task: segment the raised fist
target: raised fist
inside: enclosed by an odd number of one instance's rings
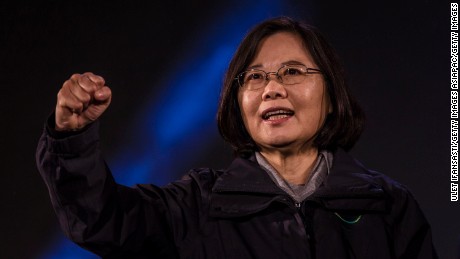
[[[105,80],[101,77],[92,73],[88,72],[83,74],[75,74],[71,76],[69,80],[65,81],[57,96],[57,102],[55,114],[55,129],[59,131],[71,131],[80,129],[99,118],[103,112],[107,109],[111,101],[112,94],[110,88],[105,85]]]

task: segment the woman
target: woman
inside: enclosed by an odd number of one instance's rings
[[[153,185],[140,185],[130,188],[116,184],[102,158],[98,144],[98,118],[110,104],[112,94],[102,78],[91,73],[73,76],[64,83],[58,95],[55,116],[49,119],[37,151],[38,167],[50,191],[50,195],[61,225],[67,236],[82,247],[108,258],[375,258],[435,258],[429,226],[413,197],[405,187],[381,174],[366,169],[346,153],[354,144],[362,131],[363,114],[348,92],[341,67],[333,51],[316,29],[287,18],[277,18],[263,22],[249,32],[233,57],[226,75],[218,113],[218,123],[221,134],[234,148],[236,157],[228,169],[221,171],[209,169],[193,170],[181,180],[160,188]]]

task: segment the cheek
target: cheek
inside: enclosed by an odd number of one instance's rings
[[[255,96],[251,96],[250,94],[244,94],[240,93],[238,96],[238,101],[241,114],[242,117],[245,124],[246,128],[248,127],[248,121],[252,121],[251,118],[252,117],[256,116],[258,108],[258,104],[254,101],[256,100]]]
[[[308,125],[309,124],[314,123],[312,124],[322,123],[322,121],[329,111],[329,102],[326,93],[323,93],[323,89],[319,86],[317,87],[307,88],[308,90],[299,91],[292,95],[292,100],[294,104],[297,111],[301,112],[300,116],[302,120],[306,121]]]

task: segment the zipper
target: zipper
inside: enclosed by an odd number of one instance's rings
[[[307,216],[303,213],[301,209],[302,207],[302,203],[294,201],[294,205],[297,210],[296,217],[296,218],[299,223],[299,224],[303,225],[303,229],[308,242],[309,242],[311,251],[312,251],[314,255],[315,252],[315,242],[313,238],[312,226],[311,221],[313,219],[309,218],[307,219]],[[307,206],[306,202],[304,200],[304,206]],[[311,215],[308,215],[308,217],[311,217]]]
[[[299,202],[294,201],[294,205],[297,211],[296,216],[296,218],[299,224],[302,225],[306,235],[307,239],[309,239],[309,231],[307,230],[308,224],[307,226],[307,222],[305,222],[305,217],[301,210],[301,203]]]
[[[300,212],[301,205],[302,204],[298,202],[294,202],[294,204],[298,211],[299,210]]]

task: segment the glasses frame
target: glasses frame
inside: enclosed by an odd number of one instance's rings
[[[321,74],[322,72],[320,69],[316,68],[310,68],[304,65],[298,64],[287,64],[282,66],[275,72],[267,72],[263,70],[258,69],[254,69],[246,70],[240,73],[234,78],[238,83],[238,84],[242,89],[244,86],[244,81],[243,83],[241,82],[244,75],[249,72],[255,72],[253,71],[261,72],[264,76],[266,83],[261,87],[253,90],[256,90],[264,87],[270,80],[269,76],[273,74],[279,82],[285,85],[292,85],[297,84],[299,83],[288,84],[284,83],[282,79],[282,76],[279,75],[280,70],[281,70],[287,67],[304,67],[305,69],[304,75],[305,74]]]

